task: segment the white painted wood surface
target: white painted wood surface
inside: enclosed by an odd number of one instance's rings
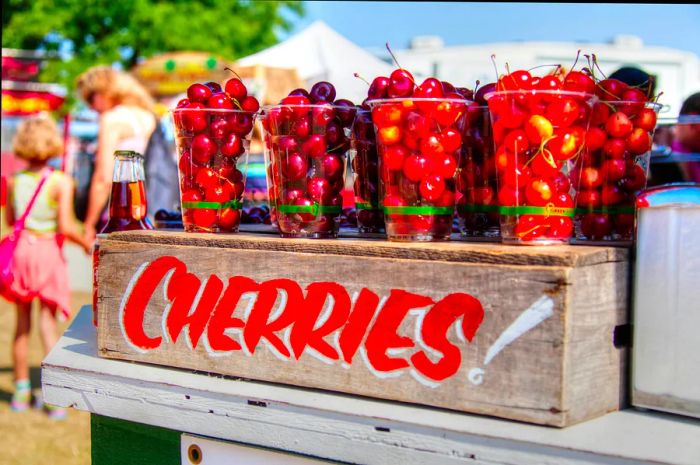
[[[398,403],[200,374],[171,368],[98,358],[95,331],[91,323],[91,310],[85,306],[42,365],[44,397],[47,402],[107,416],[205,436],[345,462],[371,465],[456,464],[511,465],[654,464],[700,465],[700,421],[668,414],[625,410],[567,428],[557,429]]]

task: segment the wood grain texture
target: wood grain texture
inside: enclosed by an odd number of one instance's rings
[[[113,234],[101,244],[99,303],[100,309],[98,340],[100,356],[180,367],[247,378],[358,394],[562,427],[620,408],[624,351],[613,347],[613,327],[626,321],[626,262],[609,259],[621,257],[618,249],[588,248],[538,250],[481,244],[466,247],[477,255],[441,243],[448,256],[469,258],[458,261],[440,259],[440,252],[421,244],[398,244],[378,257],[359,253],[370,248],[363,240],[348,246],[358,252],[342,255],[327,244],[314,241],[269,240],[260,237],[169,234],[125,234]],[[293,279],[303,288],[313,282],[333,280],[342,284],[351,295],[365,287],[384,297],[393,289],[403,289],[438,300],[450,293],[465,292],[480,300],[485,310],[484,320],[472,343],[461,342],[452,326],[448,339],[460,349],[462,360],[458,373],[435,387],[426,387],[407,371],[397,377],[381,378],[372,374],[359,352],[351,365],[327,364],[304,353],[298,361],[281,360],[260,344],[252,357],[238,351],[221,356],[211,356],[201,344],[194,350],[188,348],[184,337],[146,353],[138,353],[126,342],[118,320],[118,311],[127,283],[138,267],[165,254],[179,258],[202,280],[214,273],[223,280],[233,276],[246,276],[258,282],[279,278]],[[485,355],[503,332],[542,296],[550,296],[554,305],[554,314],[510,344],[485,365]],[[144,326],[147,335],[162,334],[162,315],[167,305],[160,284],[148,306]],[[477,386],[469,381],[470,369],[484,369],[483,383]],[[412,335],[415,318],[405,318],[398,334]],[[557,265],[562,261],[595,264],[573,268]],[[278,250],[292,246],[292,242],[302,244],[297,252]],[[526,265],[513,264],[521,250]],[[483,256],[499,263],[470,261]],[[233,315],[241,313],[245,305],[239,305]],[[411,258],[399,258],[390,254],[403,254]],[[407,349],[406,358],[417,348]],[[418,254],[431,259],[416,259]],[[609,261],[599,262],[604,255]]]

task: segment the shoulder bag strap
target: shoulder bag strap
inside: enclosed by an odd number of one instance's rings
[[[26,219],[30,213],[33,206],[43,186],[47,180],[52,171],[49,169],[45,169],[39,182],[24,212],[16,222],[14,228],[14,230],[16,233],[24,229]]]

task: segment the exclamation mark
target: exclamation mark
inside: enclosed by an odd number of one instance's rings
[[[488,350],[483,363],[484,367],[489,364],[496,355],[500,353],[503,349],[521,336],[553,315],[554,302],[549,296],[542,296],[521,314],[498,338]],[[470,370],[468,374],[468,378],[471,383],[477,385],[482,384],[485,371],[482,367],[477,367]]]

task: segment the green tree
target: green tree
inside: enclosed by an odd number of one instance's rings
[[[75,77],[90,66],[101,63],[121,63],[124,69],[129,69],[141,60],[163,52],[185,50],[210,52],[228,59],[235,59],[258,51],[277,43],[277,33],[291,29],[293,17],[304,14],[301,1],[284,0],[276,1],[231,0],[2,0],[2,47],[62,52],[62,59],[50,62],[42,72],[41,81],[61,83],[72,91]]]

